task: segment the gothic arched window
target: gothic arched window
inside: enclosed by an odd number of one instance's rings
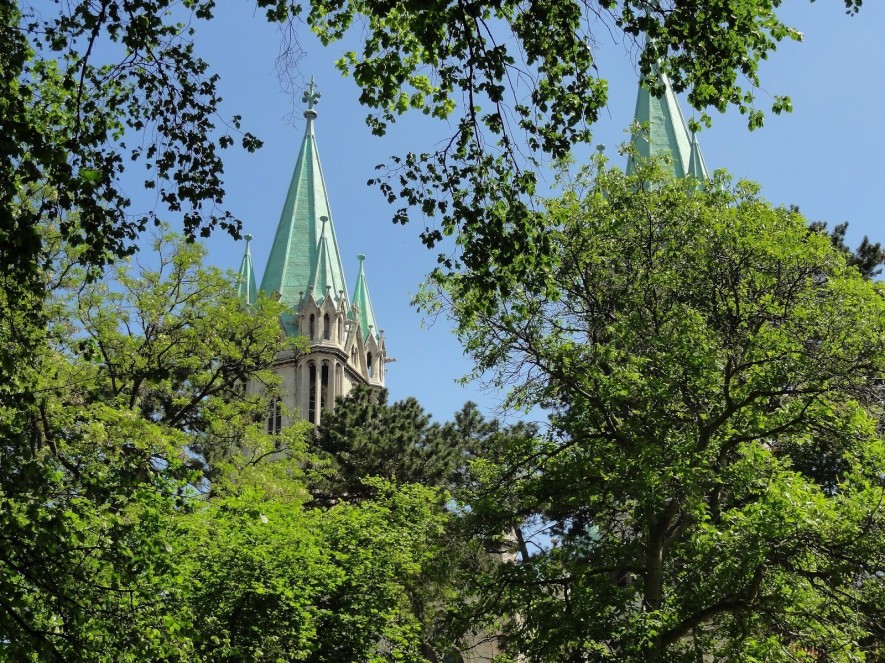
[[[373,377],[373,358],[371,353],[367,353],[367,369],[368,375],[369,377]]]
[[[325,410],[328,406],[329,382],[329,365],[327,362],[323,362],[321,370],[321,399],[320,408]]]
[[[268,406],[267,418],[266,422],[267,426],[267,433],[270,434],[275,435],[280,433],[282,429],[282,406],[281,399],[278,397],[271,400]]]
[[[323,340],[330,340],[331,336],[331,328],[329,315],[325,314],[323,318]]]
[[[315,337],[315,317],[312,313],[309,318],[309,337],[312,341]]]
[[[317,391],[316,393],[316,366],[314,363],[310,363],[308,367],[309,375],[309,382],[308,417],[308,421],[314,424],[315,420]]]

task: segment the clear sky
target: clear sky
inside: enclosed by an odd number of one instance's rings
[[[764,197],[777,204],[797,204],[808,217],[834,223],[850,221],[849,239],[853,245],[866,233],[874,240],[885,240],[883,224],[883,102],[885,98],[885,3],[866,3],[858,17],[845,16],[841,0],[790,3],[782,15],[805,35],[804,44],[784,43],[762,68],[761,106],[770,106],[769,94],[790,94],[795,110],[789,115],[767,117],[765,128],[749,133],[740,114],[714,115],[714,125],[698,137],[709,170],[725,168],[734,174],[761,183]],[[316,136],[349,289],[355,284],[358,252],[367,255],[365,268],[379,326],[385,330],[389,352],[398,362],[389,365],[387,381],[393,400],[413,395],[438,419],[446,419],[469,398],[493,415],[501,395],[482,391],[478,385],[460,386],[454,382],[471,368],[445,320],[427,328],[409,303],[424,275],[435,266],[435,254],[421,246],[418,226],[394,226],[390,220],[394,209],[365,181],[374,176],[374,166],[393,154],[429,150],[451,130],[447,124],[411,116],[380,139],[369,134],[355,84],[336,71],[332,63],[345,50],[343,46],[324,48],[304,30],[306,55],[295,74],[304,82],[314,75],[323,98],[317,108]],[[217,20],[199,29],[198,49],[220,75],[226,114],[242,114],[245,128],[263,139],[266,145],[253,155],[231,150],[226,160],[227,207],[245,221],[245,231],[254,235],[252,249],[259,283],[304,130],[299,88],[294,95],[282,90],[274,64],[280,45],[279,33],[244,3],[222,3]],[[594,142],[607,145],[606,153],[616,164],[624,161],[616,152],[632,119],[637,81],[635,57],[600,31],[599,72],[610,80],[610,103],[594,131]],[[236,270],[244,247],[218,231],[207,243],[211,263]],[[593,147],[583,147],[575,156],[579,161],[588,157]],[[683,111],[689,118],[692,112],[684,103]]]

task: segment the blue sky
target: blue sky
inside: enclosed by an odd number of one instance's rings
[[[791,3],[782,15],[806,36],[803,44],[783,44],[762,67],[761,106],[769,105],[768,95],[789,94],[795,108],[792,114],[767,117],[765,128],[750,133],[740,114],[714,115],[714,125],[698,137],[709,169],[727,168],[733,174],[760,182],[764,197],[777,204],[797,204],[809,218],[850,223],[849,238],[853,245],[865,234],[884,241],[882,179],[885,138],[882,109],[885,98],[885,3],[867,3],[858,17],[845,16],[841,0]],[[417,116],[408,117],[382,138],[372,137],[364,123],[356,86],[334,69],[333,62],[346,49],[342,46],[323,47],[304,30],[306,54],[296,74],[305,82],[313,75],[322,94],[316,135],[349,288],[355,284],[358,252],[367,255],[365,267],[379,326],[385,330],[390,354],[398,360],[389,366],[388,384],[393,400],[413,395],[438,419],[446,419],[468,399],[477,401],[486,412],[495,414],[501,395],[482,391],[479,385],[459,386],[455,381],[471,369],[448,325],[442,319],[428,329],[409,303],[424,275],[435,266],[435,254],[420,245],[418,225],[394,226],[390,221],[394,209],[365,181],[374,176],[374,166],[394,154],[430,149],[451,130],[447,124]],[[254,237],[252,252],[260,281],[303,132],[300,95],[283,92],[274,67],[281,37],[244,3],[223,3],[217,20],[200,28],[199,50],[220,74],[225,113],[244,115],[244,127],[264,139],[265,146],[253,155],[230,150],[226,163],[227,204]],[[599,70],[609,81],[609,105],[594,130],[594,143],[603,143],[614,164],[624,161],[616,152],[632,119],[637,77],[635,57],[600,31]],[[244,245],[218,232],[206,242],[211,263],[236,270]],[[585,161],[593,148],[584,146],[574,156]]]

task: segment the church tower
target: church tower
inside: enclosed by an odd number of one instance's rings
[[[660,79],[664,89],[662,97],[654,97],[645,85],[640,82],[635,111],[634,122],[643,126],[643,130],[634,134],[632,142],[636,156],[639,160],[654,158],[669,155],[671,159],[670,169],[675,178],[690,177],[700,180],[708,179],[707,169],[695,135],[689,131],[682,113],[679,102],[667,76],[655,69],[653,73]],[[634,157],[631,153],[627,165],[627,174],[631,174],[635,169]]]
[[[312,80],[301,99],[307,106],[305,132],[274,239],[261,280],[259,291],[277,298],[287,307],[281,318],[282,332],[289,336],[305,336],[309,341],[311,351],[302,355],[289,351],[276,356],[273,369],[282,379],[282,401],[273,404],[267,419],[268,432],[278,432],[296,416],[319,425],[323,412],[333,409],[337,396],[344,396],[357,384],[384,387],[387,356],[383,332],[377,328],[364,268],[365,255],[358,256],[359,265],[353,297],[349,298],[327,192],[317,150],[314,125],[319,94]],[[240,294],[249,303],[257,296],[248,236],[240,273]]]

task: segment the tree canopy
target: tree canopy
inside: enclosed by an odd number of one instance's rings
[[[51,247],[53,296],[46,302],[47,338],[20,377],[33,382],[29,396],[0,401],[0,659],[32,661],[277,661],[422,660],[422,622],[411,607],[436,551],[445,519],[434,489],[375,481],[371,500],[324,509],[306,507],[310,496],[302,469],[309,464],[310,426],[302,422],[273,437],[261,426],[269,401],[277,395],[278,379],[267,369],[278,351],[302,348],[279,332],[280,305],[267,297],[248,307],[236,293],[235,276],[202,266],[203,248],[166,234],[157,240],[153,266],[122,264],[101,279],[88,281],[77,265],[77,252],[44,228],[46,248]]]
[[[664,72],[697,109],[738,107],[755,127],[763,121],[753,93],[760,85],[757,66],[782,40],[802,37],[778,17],[779,1],[732,0],[700,6],[693,0],[577,0],[523,3],[514,1],[374,2],[254,0],[270,22],[286,24],[294,41],[306,26],[328,44],[357,32],[360,46],[338,64],[359,86],[370,129],[379,134],[400,114],[412,110],[451,120],[456,132],[441,149],[400,155],[378,179],[383,194],[404,204],[394,218],[403,222],[414,212],[437,218],[422,237],[432,247],[445,235],[456,235],[460,246],[459,261],[490,290],[511,288],[533,265],[534,252],[521,250],[527,242],[544,247],[545,238],[534,233],[536,211],[532,204],[539,169],[547,160],[564,157],[575,143],[589,140],[590,128],[606,101],[605,71],[598,71],[593,48],[600,31],[621,36],[626,48],[637,48],[641,74],[649,87],[660,88],[653,69]],[[35,268],[44,258],[37,226],[48,216],[69,243],[83,245],[82,261],[95,266],[132,251],[138,234],[166,212],[181,216],[187,236],[205,235],[218,226],[238,236],[241,223],[222,207],[224,194],[222,151],[236,143],[253,151],[261,142],[241,127],[242,117],[219,118],[218,74],[195,51],[199,25],[220,9],[213,0],[80,0],[46,5],[24,1],[3,4],[2,65],[8,85],[2,91],[4,145],[0,162],[0,259],[6,267],[3,285],[17,302],[41,291]],[[158,210],[133,210],[121,176],[135,167],[144,173],[144,186],[158,191]],[[772,111],[789,110],[789,98],[775,95]],[[860,0],[843,0],[849,14],[860,9]]]
[[[388,391],[365,386],[359,386],[336,404],[336,409],[324,416],[313,445],[317,451],[316,482],[314,489],[317,497],[323,499],[359,501],[374,493],[373,485],[364,483],[365,477],[379,477],[397,484],[417,484],[446,490],[449,495],[456,495],[469,484],[470,463],[485,454],[497,436],[532,437],[538,433],[534,424],[518,424],[506,426],[496,419],[488,419],[481,414],[475,403],[467,402],[450,422],[436,423],[414,397],[388,405]]]
[[[306,425],[269,437],[258,425],[276,385],[267,367],[286,341],[279,331],[279,305],[266,297],[250,308],[236,297],[231,276],[203,267],[198,244],[159,241],[156,268],[114,263],[133,253],[140,233],[167,213],[180,218],[189,241],[218,227],[238,236],[240,222],[223,209],[222,149],[259,147],[238,116],[219,118],[218,77],[196,53],[197,28],[217,10],[214,0],[82,0],[33,4],[23,1],[0,5],[0,127],[0,609],[0,655],[15,660],[432,660],[454,641],[432,627],[456,604],[455,623],[500,633],[508,647],[532,660],[693,660],[699,653],[723,660],[855,659],[882,651],[885,570],[882,418],[883,286],[868,279],[882,262],[881,246],[866,243],[852,259],[838,226],[830,238],[808,227],[797,213],[768,206],[747,184],[670,182],[650,165],[631,178],[602,169],[558,200],[537,203],[537,172],[584,140],[606,100],[606,74],[595,69],[594,40],[599,29],[611,30],[639,53],[639,72],[653,90],[662,71],[699,110],[737,106],[758,127],[758,65],[782,40],[802,37],[779,19],[780,0],[666,0],[368,2],[255,0],[267,19],[335,42],[363,26],[359,47],[338,64],[359,86],[371,130],[379,134],[402,113],[416,111],[450,121],[455,133],[443,147],[396,156],[375,181],[405,223],[416,212],[429,218],[422,240],[430,248],[452,235],[459,247],[434,278],[450,297],[468,352],[522,406],[551,408],[550,434],[482,422],[468,406],[451,426],[434,426],[413,400],[388,406],[360,391],[319,433],[321,455],[312,451]],[[158,196],[159,208],[135,213],[122,181],[134,166]],[[517,549],[516,563],[488,564],[455,548],[468,541],[494,552]],[[331,467],[319,491],[308,470]],[[789,98],[774,95],[771,111],[789,111]],[[861,0],[843,0],[850,14]]]
[[[882,284],[867,280],[826,235],[812,231],[798,213],[766,204],[753,186],[719,177],[707,184],[669,179],[649,164],[630,177],[613,170],[579,182],[564,198],[547,202],[548,264],[488,314],[475,315],[469,279],[446,281],[469,353],[520,406],[543,405],[552,410],[552,432],[545,438],[506,442],[494,457],[474,463],[479,482],[468,502],[477,533],[495,533],[515,521],[540,531],[536,551],[477,580],[475,615],[510,616],[504,627],[514,650],[538,661],[645,660],[689,661],[702,653],[714,660],[852,660],[881,654],[885,563],[882,407],[885,313]]]

